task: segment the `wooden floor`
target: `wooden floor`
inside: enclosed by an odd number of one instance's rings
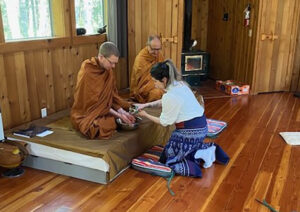
[[[228,128],[214,141],[223,147],[232,159],[227,166],[216,164],[212,167],[203,171],[203,179],[176,176],[172,181],[171,186],[176,195],[172,197],[166,187],[166,181],[162,178],[156,177],[129,169],[109,185],[102,185],[55,174],[27,168],[25,174],[21,177],[13,179],[0,178],[0,211],[16,211],[156,211],[187,211],[191,212],[196,211],[218,212],[223,211],[269,211],[266,207],[258,203],[255,199],[265,200],[276,209],[285,212],[300,211],[300,146],[288,146],[278,133],[282,131],[300,131],[300,99],[295,97],[290,93],[275,93],[252,96],[245,96],[230,98],[210,98],[205,101],[206,113],[207,117],[222,120],[228,122]]]

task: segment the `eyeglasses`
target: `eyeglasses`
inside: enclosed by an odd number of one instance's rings
[[[160,51],[161,50],[161,46],[160,48],[152,48],[150,44],[149,46],[152,51]]]
[[[103,57],[112,65],[116,65],[117,63],[118,62],[114,62],[110,61],[107,57]]]

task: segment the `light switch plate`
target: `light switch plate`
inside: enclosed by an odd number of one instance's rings
[[[42,108],[41,111],[41,117],[43,118],[47,116],[47,108]]]
[[[0,110],[0,143],[3,139],[4,141],[4,133],[2,120],[1,109]]]

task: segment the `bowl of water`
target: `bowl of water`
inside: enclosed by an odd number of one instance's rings
[[[139,124],[139,123],[141,120],[141,118],[140,117],[136,117],[136,122],[132,124],[129,124],[125,123],[119,118],[116,119],[116,122],[120,129],[130,131],[130,130],[134,130],[138,128]]]

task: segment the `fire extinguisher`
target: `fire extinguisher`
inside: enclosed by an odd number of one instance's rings
[[[247,27],[250,25],[250,14],[251,8],[250,4],[248,4],[244,11],[244,26]]]

